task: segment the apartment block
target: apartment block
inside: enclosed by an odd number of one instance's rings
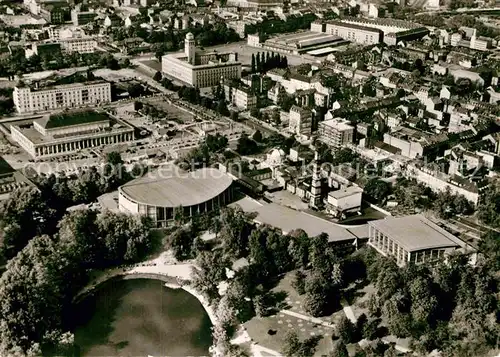
[[[354,138],[354,127],[347,123],[349,122],[340,118],[335,118],[333,119],[324,121],[319,123],[318,130],[319,135],[319,139],[326,144],[332,147],[336,148],[352,143]]]
[[[91,105],[97,105],[103,103],[107,103],[111,101],[111,87],[110,83],[103,81],[91,81],[93,82],[78,83],[42,88],[38,89],[29,87],[15,87],[13,93],[13,100],[18,113],[26,113],[51,110],[63,108],[73,108]]]
[[[311,136],[312,120],[312,112],[309,110],[295,105],[290,108],[289,114],[289,126],[288,130],[292,133],[299,135]]]

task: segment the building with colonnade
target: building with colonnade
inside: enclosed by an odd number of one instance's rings
[[[126,142],[134,140],[134,127],[111,117],[106,113],[89,110],[84,111],[72,111],[49,115],[43,117],[30,123],[10,126],[11,136],[23,149],[35,159],[39,159],[75,153],[82,149],[90,148],[99,146]]]

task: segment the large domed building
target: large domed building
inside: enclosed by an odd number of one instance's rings
[[[148,216],[154,222],[157,227],[165,227],[179,215],[188,218],[200,214],[210,212],[231,202],[232,198],[232,179],[226,174],[214,168],[205,168],[191,172],[181,171],[176,165],[169,168],[162,168],[156,171],[149,173],[142,177],[131,181],[120,187],[118,191],[119,195],[118,201],[120,211]]]

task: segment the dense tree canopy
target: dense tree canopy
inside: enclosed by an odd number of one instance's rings
[[[87,274],[92,269],[109,267],[142,259],[152,246],[149,231],[149,220],[109,212],[98,214],[93,211],[84,210],[73,212],[65,216],[58,225],[58,232],[52,236],[44,235],[33,238],[9,263],[0,280],[0,298],[2,302],[2,313],[0,317],[0,355],[14,355],[16,350],[22,355],[40,348],[49,349],[57,347],[68,338],[63,332],[67,329],[66,314],[71,313],[73,298],[87,280]]]

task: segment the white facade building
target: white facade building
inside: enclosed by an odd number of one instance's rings
[[[362,196],[363,190],[356,186],[349,186],[349,187],[334,191],[330,192],[327,199],[327,208],[329,212],[337,216],[343,215],[349,213],[358,212],[361,208]]]
[[[92,81],[94,82],[79,83],[36,89],[28,87],[15,87],[13,93],[13,100],[18,113],[25,113],[50,110],[64,108],[73,108],[91,105],[97,105],[103,103],[107,103],[111,101],[111,84],[104,81]]]
[[[337,148],[353,142],[354,136],[354,127],[344,120],[340,118],[336,118],[324,121],[319,123],[318,128],[319,135],[319,139],[326,144],[332,147]]]
[[[326,24],[326,33],[337,36],[349,41],[366,45],[370,45],[377,44],[381,42],[383,38],[383,34],[381,30],[374,28],[363,26],[357,24],[345,23],[337,21],[331,21]]]
[[[70,39],[64,39],[60,40],[61,48],[64,52],[68,53],[72,53],[76,52],[81,53],[94,53],[97,46],[97,41],[92,38],[72,38]]]
[[[294,105],[291,108],[289,112],[289,126],[288,131],[294,134],[309,136],[311,135],[312,119],[312,113],[310,110],[299,107]]]
[[[179,53],[162,56],[162,72],[191,86],[202,88],[211,87],[219,83],[221,79],[241,79],[241,62],[238,61],[238,54],[234,52],[200,52],[196,51],[195,40],[193,34],[187,33],[185,41],[185,48],[184,53]]]

